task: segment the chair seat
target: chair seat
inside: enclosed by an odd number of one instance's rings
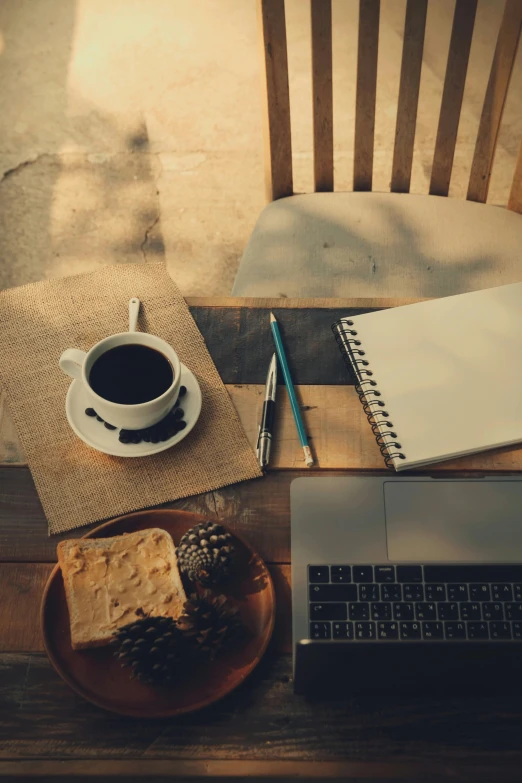
[[[438,297],[476,290],[522,280],[522,216],[502,208],[460,200],[431,196],[384,193],[315,193],[288,197],[271,203],[261,213],[242,258],[232,292],[233,296],[279,297]]]

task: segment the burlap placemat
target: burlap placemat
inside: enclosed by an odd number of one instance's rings
[[[123,513],[200,493],[261,475],[255,456],[243,430],[236,412],[180,291],[168,276],[164,264],[113,265],[89,274],[32,284],[0,293],[0,382],[7,395],[8,403],[52,533],[62,532]],[[58,368],[58,360],[64,348],[75,347],[86,350],[107,335],[128,329],[128,299],[138,297],[142,303],[138,328],[160,336],[174,347],[183,363],[195,374],[201,387],[203,400],[201,416],[194,430],[178,445],[158,455],[130,459],[107,456],[88,447],[70,430],[65,413],[65,397],[71,380]]]

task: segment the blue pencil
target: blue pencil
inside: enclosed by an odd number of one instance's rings
[[[278,358],[283,374],[291,406],[299,437],[300,443],[303,448],[305,462],[308,467],[312,467],[314,462],[308,442],[303,422],[301,416],[294,388],[285,354],[283,345],[277,321],[272,312],[270,318],[271,328]]]

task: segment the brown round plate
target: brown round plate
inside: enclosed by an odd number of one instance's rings
[[[237,566],[233,579],[219,590],[240,607],[240,616],[246,629],[245,638],[237,645],[225,651],[214,661],[205,661],[191,673],[181,672],[179,680],[169,686],[155,689],[130,679],[128,669],[122,669],[109,647],[75,651],[71,647],[69,617],[61,571],[57,564],[49,578],[42,598],[41,619],[45,647],[52,664],[63,679],[81,696],[100,707],[124,715],[139,717],[169,717],[198,710],[220,699],[232,691],[252,672],[264,653],[272,634],[275,616],[275,593],[269,572],[263,561],[238,534],[229,531],[234,537],[237,550]],[[112,520],[88,533],[85,537],[102,538],[154,527],[162,528],[171,534],[176,546],[184,532],[206,518],[196,514],[168,509],[135,512]]]

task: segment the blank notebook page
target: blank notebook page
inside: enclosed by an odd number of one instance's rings
[[[391,421],[405,459],[393,459],[397,471],[493,448],[522,442],[522,282],[500,287],[400,307],[350,318],[367,360]]]

